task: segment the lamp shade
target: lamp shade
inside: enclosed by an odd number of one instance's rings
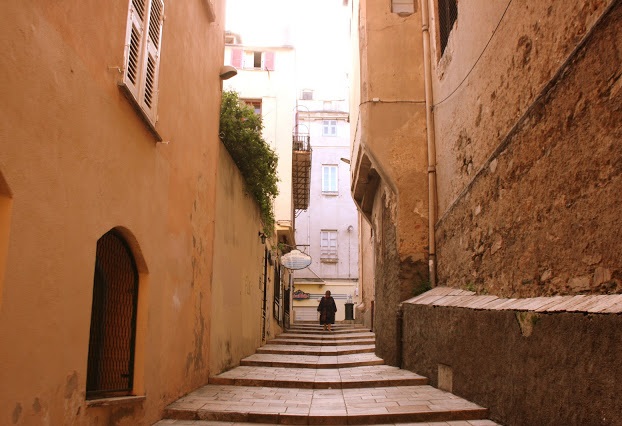
[[[308,255],[299,251],[295,249],[281,257],[281,264],[286,268],[292,270],[298,270],[303,269],[309,266],[312,262],[312,258]]]

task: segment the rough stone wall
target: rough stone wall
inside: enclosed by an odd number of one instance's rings
[[[622,151],[618,143],[622,138],[622,27],[622,6],[616,1],[577,51],[537,98],[532,94],[533,103],[487,161],[479,160],[473,167],[483,166],[437,224],[439,283],[507,296],[618,292],[622,290],[622,233],[619,202],[622,191]],[[462,150],[481,148],[483,142],[464,136]],[[587,2],[595,8],[603,2]]]
[[[528,0],[520,2],[492,2],[485,0],[472,0],[468,2],[458,2],[458,16],[442,58],[437,48],[438,63],[433,59],[433,77],[435,128],[437,149],[437,164],[439,215],[443,215],[485,164],[511,130],[534,102],[551,79],[594,25],[611,0],[559,1]],[[433,21],[431,34],[435,37],[438,24]]]
[[[374,329],[379,331],[376,334],[376,352],[378,356],[384,359],[388,365],[396,365],[398,356],[396,321],[399,303],[403,300],[399,277],[399,257],[396,244],[396,227],[394,215],[395,203],[395,197],[385,188],[376,195],[374,218],[376,232],[375,296]]]
[[[477,311],[472,309],[404,304],[404,348],[403,367],[430,378],[431,385],[439,386],[439,364],[445,377],[451,376],[453,392],[490,409],[492,419],[507,425],[621,425],[622,395],[622,366],[617,356],[622,350],[619,334],[622,324],[622,315],[571,313],[537,314],[522,317],[514,311]],[[527,318],[532,328],[521,327],[519,321]]]

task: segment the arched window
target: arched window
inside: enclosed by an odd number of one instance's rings
[[[136,317],[138,294],[138,273],[134,257],[126,241],[115,230],[111,230],[100,238],[97,243],[91,318],[87,375],[87,399],[115,396],[123,396],[131,394],[133,386],[135,341],[136,335]]]

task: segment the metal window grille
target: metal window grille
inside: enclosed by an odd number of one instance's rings
[[[439,31],[440,35],[441,55],[443,54],[448,42],[451,31],[457,18],[458,13],[456,0],[438,0]]]
[[[138,273],[133,256],[125,241],[112,230],[98,240],[97,244],[92,306],[87,373],[87,399],[127,395],[131,393],[133,385],[133,376],[138,286]]]

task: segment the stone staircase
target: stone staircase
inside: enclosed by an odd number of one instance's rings
[[[408,371],[386,365],[374,353],[374,334],[365,329],[351,325],[335,325],[332,332],[323,331],[319,325],[297,324],[287,332],[270,341],[254,354],[242,360],[239,367],[210,378],[209,384],[179,399],[165,409],[164,418],[156,426],[181,426],[238,425],[255,423],[309,425],[360,425],[406,423],[418,425],[491,426],[497,424],[486,419],[488,410],[449,393],[430,387],[426,378]]]

